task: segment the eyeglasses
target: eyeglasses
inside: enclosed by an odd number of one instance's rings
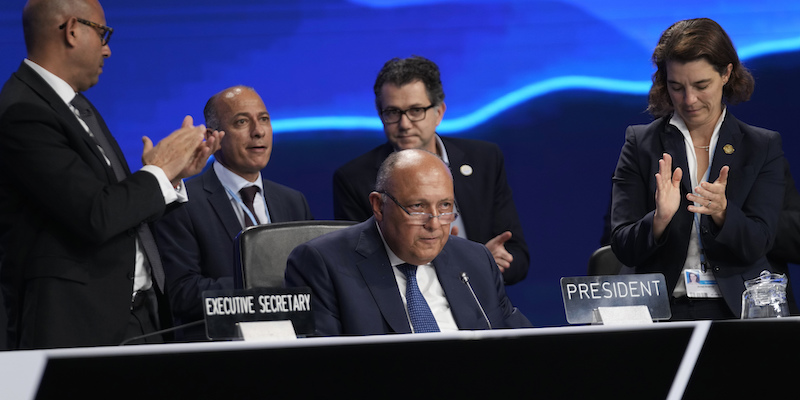
[[[446,212],[435,215],[431,213],[417,212],[410,212],[398,202],[398,200],[386,191],[380,191],[378,192],[387,196],[401,209],[410,216],[409,221],[415,225],[425,225],[433,218],[438,218],[441,224],[450,224],[460,215],[456,212]]]
[[[109,42],[112,34],[114,30],[113,28],[80,18],[76,18],[77,22],[81,23],[88,26],[99,29],[98,33],[101,39],[102,46],[106,46]],[[59,29],[64,29],[68,23],[66,22],[59,26]]]
[[[406,115],[410,121],[415,122],[420,121],[425,119],[427,111],[435,106],[433,104],[427,107],[413,107],[406,110],[392,109],[388,109],[381,111],[381,117],[384,123],[390,124],[399,122],[403,115]]]

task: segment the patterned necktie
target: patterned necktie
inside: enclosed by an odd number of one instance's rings
[[[88,133],[92,138],[103,155],[113,170],[118,182],[124,180],[127,174],[121,161],[117,156],[113,146],[101,128],[89,102],[83,95],[77,94],[70,103],[78,110],[80,119],[84,121],[89,129]],[[155,240],[151,230],[149,224],[142,222],[137,228],[138,238],[146,257],[153,278],[159,288],[163,291],[165,287],[165,276]]]
[[[439,332],[439,328],[437,323],[427,302],[421,292],[418,285],[416,276],[417,266],[405,263],[397,266],[400,271],[404,273],[407,279],[406,292],[406,299],[409,317],[412,324],[414,333],[435,332]]]
[[[258,218],[254,209],[254,200],[255,196],[260,190],[258,186],[248,186],[241,189],[240,193],[242,200],[246,206],[252,214],[256,221],[252,221],[246,212],[244,216],[245,222],[245,227],[253,226],[259,224]]]
[[[79,93],[73,99],[71,103],[80,114],[80,118],[88,127],[88,133],[113,170],[118,181],[124,180],[127,175],[122,164],[108,139],[101,128],[97,119],[88,100]]]

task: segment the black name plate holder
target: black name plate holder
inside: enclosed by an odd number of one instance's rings
[[[203,291],[203,310],[206,322],[207,336],[211,339],[241,339],[241,334],[236,325],[242,322],[291,320],[297,335],[306,335],[314,332],[314,321],[311,308],[311,290],[307,286],[298,288],[262,288]]]

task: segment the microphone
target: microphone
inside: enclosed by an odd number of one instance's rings
[[[120,343],[119,346],[123,346],[135,341],[148,338],[149,337],[160,335],[171,332],[184,329],[190,327],[197,325],[205,324],[206,322],[204,318],[199,320],[195,321],[170,328],[157,331],[142,335],[129,338]]]
[[[471,285],[469,282],[469,278],[466,272],[461,272],[461,279],[468,288],[474,300],[481,312],[490,330],[493,329],[489,320]]]

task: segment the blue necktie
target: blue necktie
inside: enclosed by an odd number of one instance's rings
[[[423,296],[419,288],[416,277],[417,266],[405,263],[397,266],[400,271],[404,273],[407,279],[406,292],[406,299],[409,317],[415,333],[434,332],[439,332],[439,328],[437,323],[427,302]]]

